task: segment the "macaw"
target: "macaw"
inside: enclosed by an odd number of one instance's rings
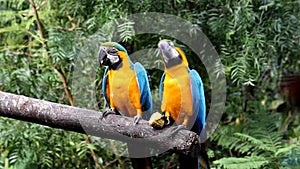
[[[175,122],[180,127],[188,128],[199,135],[199,136],[206,132],[200,132],[205,129],[206,108],[204,90],[203,84],[201,78],[196,70],[189,69],[187,59],[183,51],[179,47],[175,46],[173,42],[168,40],[161,40],[158,44],[158,48],[160,49],[164,63],[165,68],[162,77],[161,77],[159,93],[161,102],[161,110],[164,117],[166,121],[166,125],[171,125]],[[202,146],[201,156],[197,157],[190,157],[183,155],[179,155],[180,168],[200,168],[200,163],[205,162],[204,167],[209,169],[209,164],[207,154]]]
[[[110,109],[104,111],[102,116],[104,117],[110,114],[115,114],[128,116],[134,118],[133,122],[136,124],[143,118],[151,117],[152,109],[152,98],[149,83],[148,77],[146,71],[142,65],[138,62],[134,64],[131,61],[126,49],[118,43],[114,42],[107,42],[100,45],[99,53],[98,58],[100,65],[107,65],[103,77],[102,86],[102,90],[105,99]],[[140,148],[139,151],[136,146],[128,142],[127,144],[130,157],[134,156],[137,158],[131,158],[133,168],[138,169],[148,169],[152,168],[151,165],[150,158],[139,158],[139,153],[143,153],[143,151],[148,151],[144,148]]]
[[[131,117],[134,117],[134,123],[137,124],[142,118],[143,112],[149,116],[152,111],[152,98],[150,89],[149,85],[148,76],[143,66],[138,62],[133,64],[125,48],[119,44],[115,42],[106,42],[101,45],[99,51],[99,56],[98,58],[101,65],[107,65],[103,77],[102,87],[102,91],[107,102],[110,108],[109,113],[113,112],[114,113]]]

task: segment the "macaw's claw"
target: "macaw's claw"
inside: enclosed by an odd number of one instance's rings
[[[101,114],[100,119],[104,119],[102,118],[106,117],[111,114],[119,115],[120,114],[112,109],[108,109],[106,110]]]
[[[171,131],[172,136],[173,134],[177,134],[177,132],[179,132],[181,130],[189,130],[185,127],[187,126],[182,125],[178,125],[178,126],[173,127]]]
[[[166,121],[165,127],[166,126],[170,125],[170,121],[169,117],[165,117]]]
[[[134,123],[135,125],[139,123],[139,121],[143,118],[139,115],[135,115],[137,116],[134,116]]]

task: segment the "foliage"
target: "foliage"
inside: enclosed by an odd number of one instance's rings
[[[130,14],[148,11],[166,13],[176,15],[200,27],[213,44],[218,52],[225,70],[219,69],[219,73],[225,72],[228,86],[227,93],[226,111],[221,121],[220,126],[209,141],[209,150],[213,168],[299,168],[299,143],[300,125],[299,110],[288,106],[284,110],[277,108],[286,104],[278,89],[278,84],[282,76],[299,72],[300,66],[299,56],[300,50],[300,23],[299,1],[293,0],[282,1],[274,0],[263,0],[259,1],[247,0],[236,1],[224,0],[201,1],[187,0],[174,0],[162,1],[154,0],[135,1],[131,0],[117,1],[100,0],[64,1],[34,0],[42,28],[39,27],[33,8],[29,1],[23,0],[0,0],[0,90],[65,104],[70,104],[70,99],[65,89],[69,89],[74,96],[90,97],[92,90],[99,90],[103,68],[95,68],[96,80],[92,82],[77,78],[75,63],[83,52],[92,56],[96,55],[97,47],[101,42],[113,40],[113,32],[119,33],[121,42],[133,57],[151,53],[155,63],[140,59],[151,75],[151,87],[154,91],[154,99],[158,101],[157,90],[162,71],[155,68],[163,66],[158,51],[150,48],[156,48],[158,39],[169,37],[151,34],[145,34],[134,36],[134,23],[125,17]],[[111,142],[107,140],[99,142],[95,140],[91,146],[84,141],[83,135],[4,118],[0,118],[0,168],[95,168],[95,164],[91,155],[90,149],[95,150],[99,157],[98,161],[105,168],[128,168],[130,161],[126,158],[117,156],[105,149],[112,148]],[[205,83],[208,104],[210,100],[210,83],[204,67],[200,64],[193,64],[199,62],[197,56],[187,47],[183,47],[192,68],[199,71]],[[177,160],[176,156],[166,152],[163,156],[153,157],[154,168],[176,168]],[[101,92],[97,92],[97,105],[89,105],[92,109],[104,109]],[[80,81],[83,86],[92,86],[91,90],[75,90],[71,84],[75,81]],[[115,27],[114,20],[121,17],[122,23]],[[83,59],[79,64],[83,66],[91,63]],[[270,110],[274,102],[284,103],[276,106]],[[81,71],[84,76],[93,76],[85,72]],[[75,99],[75,106],[81,106]],[[159,111],[159,103],[154,108]],[[91,39],[96,42],[90,44]],[[190,34],[195,30],[191,29]]]
[[[262,166],[269,168],[277,168],[286,154],[288,153],[300,144],[288,144],[284,141],[283,137],[283,133],[280,129],[280,114],[271,114],[271,115],[267,112],[261,112],[258,114],[247,117],[247,123],[235,124],[237,127],[233,129],[232,127],[228,126],[221,130],[216,133],[212,139],[213,140],[217,141],[217,145],[221,146],[224,148],[228,149],[231,153],[235,153],[243,157],[225,157],[215,161],[216,164],[220,164],[226,168],[262,168]]]
[[[259,168],[264,165],[268,163],[269,162],[262,157],[256,156],[246,156],[242,158],[230,157],[225,159],[223,158],[219,160],[216,161],[216,164],[221,164],[223,167],[228,168],[237,169],[241,168],[246,169]]]

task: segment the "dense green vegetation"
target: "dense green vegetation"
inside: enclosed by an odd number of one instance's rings
[[[238,1],[224,0],[204,0],[198,1],[192,0],[142,1],[126,0],[122,1],[94,0],[71,1],[29,0],[0,0],[0,90],[65,104],[73,105],[71,95],[75,95],[77,91],[72,90],[72,82],[74,63],[89,37],[97,33],[99,43],[110,40],[111,30],[117,29],[122,38],[121,42],[131,53],[145,48],[155,48],[157,43],[161,36],[152,34],[133,36],[132,24],[126,18],[129,14],[143,12],[158,12],[176,15],[199,26],[215,47],[223,64],[227,82],[227,92],[226,109],[219,127],[208,141],[208,150],[212,165],[216,168],[242,169],[253,168],[300,168],[300,121],[299,110],[295,105],[288,102],[279,89],[280,80],[283,76],[299,73],[300,69],[300,2],[296,0],[244,0]],[[110,141],[87,144],[83,135],[65,131],[5,118],[0,118],[0,168],[20,169],[24,168],[96,168],[91,149],[97,154],[99,164],[104,168],[127,168],[131,165],[127,158],[115,156],[112,152],[105,150],[113,145]],[[167,153],[161,156],[153,157],[153,164],[155,168],[175,168],[177,162],[176,156]],[[151,87],[154,89],[158,87],[161,71],[151,69]],[[102,25],[121,17],[126,22],[117,28]],[[98,78],[91,82],[99,91],[99,85],[103,68],[95,69]],[[203,77],[207,91],[207,102],[210,101],[209,79],[205,73],[200,73]],[[185,46],[185,51],[190,61],[196,59],[196,55]],[[201,72],[207,72],[200,64],[190,66]],[[39,18],[37,19],[33,6],[36,8]],[[101,99],[97,106],[102,107],[103,103]],[[97,97],[101,98],[101,92]]]

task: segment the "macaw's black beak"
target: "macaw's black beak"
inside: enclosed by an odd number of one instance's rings
[[[103,65],[109,66],[111,64],[109,58],[108,60],[107,54],[105,50],[100,48],[99,50],[98,59],[98,60],[100,64],[100,66]]]
[[[172,52],[172,48],[169,44],[169,42],[165,41],[160,41],[158,44],[158,46],[162,54],[165,61],[167,61],[174,57]]]

